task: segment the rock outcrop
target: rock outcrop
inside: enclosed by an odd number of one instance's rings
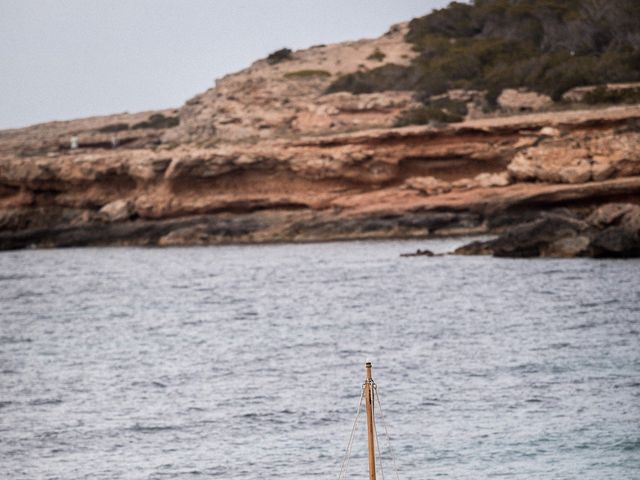
[[[483,242],[474,242],[455,250],[456,254],[467,255],[490,254],[501,257],[579,257],[586,256],[599,258],[604,257],[615,258],[640,257],[640,205],[625,203],[609,203],[598,208],[584,218],[577,213],[566,209],[542,213],[534,220],[509,228],[496,239]]]
[[[504,89],[497,99],[498,105],[505,111],[512,113],[518,113],[540,111],[550,108],[553,104],[552,99],[547,95],[541,94],[523,89]]]
[[[448,125],[393,128],[398,113],[416,106],[411,92],[345,93],[323,94],[332,78],[340,73],[373,68],[383,62],[404,64],[415,54],[403,39],[406,26],[400,24],[378,39],[315,47],[294,53],[276,65],[262,59],[243,71],[225,78],[178,109],[59,122],[0,132],[0,249],[107,244],[168,245],[404,237],[500,232],[516,224],[540,222],[540,212],[562,209],[581,214],[571,222],[587,223],[586,232],[606,231],[582,218],[611,202],[640,204],[640,106],[542,112],[520,115],[486,116]],[[614,238],[586,235],[589,243],[579,250],[575,243],[562,248],[598,254],[597,245],[612,245]],[[560,229],[560,224],[538,224],[539,228]],[[474,96],[455,93],[472,103]]]
[[[524,181],[537,181],[555,183],[581,183],[604,180],[618,176],[631,176],[640,175],[639,155],[640,151],[640,131],[612,129],[603,131],[584,131],[570,133],[528,148],[516,154],[508,166],[508,172],[514,179]]]

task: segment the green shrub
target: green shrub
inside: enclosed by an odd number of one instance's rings
[[[405,67],[393,64],[389,64],[367,71],[359,71],[342,76],[331,84],[325,92],[330,93],[341,91],[347,91],[358,94],[363,93],[370,93],[388,90],[396,90],[411,89],[412,73],[410,67]]]
[[[113,123],[115,124],[110,124],[105,126],[98,129],[99,132],[106,133],[112,133],[130,129],[129,128],[129,124],[127,123]]]
[[[292,50],[288,48],[283,48],[273,52],[267,56],[267,62],[272,65],[279,63],[286,60],[290,60],[292,57]]]
[[[468,112],[467,106],[465,102],[458,100],[454,100],[447,97],[443,97],[429,102],[431,106],[442,109],[450,113],[450,114],[462,117],[466,116]]]
[[[409,24],[409,30],[406,38],[409,42],[417,44],[421,42],[424,36],[431,34],[442,35],[448,37],[468,37],[481,33],[480,26],[473,16],[474,6],[458,2],[452,2],[447,8],[434,10],[431,14],[418,18],[412,20]]]
[[[331,73],[325,70],[320,70],[309,69],[305,70],[302,70],[285,73],[284,76],[285,78],[298,79],[312,78],[323,77],[330,77]]]
[[[179,117],[175,116],[171,117],[167,117],[162,114],[157,113],[152,115],[145,121],[134,124],[131,128],[134,129],[162,129],[174,127],[179,124]]]
[[[348,91],[355,93],[400,89],[414,90],[418,99],[426,103],[432,97],[453,88],[486,90],[489,103],[493,105],[502,89],[524,87],[549,95],[559,101],[565,91],[576,86],[614,82],[640,81],[640,10],[636,0],[608,0],[605,8],[598,9],[594,15],[594,2],[581,0],[476,0],[471,3],[453,2],[447,7],[411,21],[406,39],[413,44],[417,54],[410,67],[390,66],[349,74],[336,79],[327,91]]]
[[[386,58],[386,54],[383,52],[378,48],[376,48],[367,58],[368,60],[372,60],[381,62]]]
[[[585,103],[593,105],[594,104],[623,104],[640,103],[640,88],[618,89],[609,89],[605,86],[599,86],[593,90],[586,93],[583,99]]]
[[[430,106],[424,106],[412,109],[411,109],[401,113],[396,119],[394,123],[394,126],[398,127],[410,125],[421,125],[428,124],[432,122],[443,123],[449,123],[462,121],[461,117],[447,113],[446,111]]]

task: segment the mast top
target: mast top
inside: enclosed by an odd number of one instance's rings
[[[371,369],[372,371],[372,366],[371,362],[366,362],[365,367],[366,375],[366,379],[367,381],[371,381],[372,380],[372,376]]]

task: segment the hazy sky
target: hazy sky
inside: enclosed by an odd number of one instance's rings
[[[410,19],[446,5],[448,0],[107,0],[0,0],[0,128],[18,127],[40,122],[127,111],[132,112],[157,108],[180,106],[185,100],[213,85],[214,79],[245,67],[255,60],[285,46],[296,49],[318,44],[378,36],[386,31],[391,24]]]

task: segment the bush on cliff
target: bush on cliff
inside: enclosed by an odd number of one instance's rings
[[[105,126],[98,129],[99,132],[106,133],[112,133],[127,130],[129,129],[129,124],[127,123],[113,123],[115,124],[110,124]]]
[[[423,125],[433,123],[448,123],[459,122],[463,120],[463,117],[450,113],[446,110],[428,105],[410,109],[400,114],[396,119],[393,126],[400,127],[410,125]]]
[[[605,86],[600,86],[584,95],[584,102],[588,104],[601,104],[640,103],[640,88],[618,89],[609,89]]]
[[[292,50],[288,48],[283,48],[273,52],[267,56],[267,62],[272,65],[273,65],[292,58]]]
[[[383,52],[378,48],[377,48],[366,58],[369,60],[377,61],[381,62],[386,58],[386,54]]]
[[[388,64],[368,71],[359,71],[342,76],[329,86],[326,93],[332,93],[342,91],[347,91],[358,94],[389,90],[403,90],[412,88],[414,80],[411,68],[392,64]]]
[[[145,129],[149,128],[158,129],[164,129],[174,127],[179,124],[179,117],[173,116],[167,117],[162,114],[158,113],[150,116],[147,120],[135,124],[130,128],[135,129]]]
[[[410,109],[401,113],[396,119],[394,123],[395,126],[418,125],[433,123],[450,123],[462,121],[467,113],[467,108],[465,102],[444,98],[430,101],[425,105],[421,107]]]
[[[551,95],[556,101],[570,88],[581,85],[640,80],[640,8],[636,0],[476,0],[470,4],[454,2],[447,7],[411,21],[406,39],[413,44],[418,55],[409,67],[387,65],[365,72],[358,72],[338,78],[327,91],[350,91],[354,93],[407,89],[416,91],[417,97],[424,100],[453,88],[463,88],[487,90],[489,103],[494,102],[501,90],[508,87],[523,87]]]
[[[284,73],[284,78],[295,79],[320,78],[330,77],[331,73],[325,70],[309,69],[305,70],[302,70]]]

